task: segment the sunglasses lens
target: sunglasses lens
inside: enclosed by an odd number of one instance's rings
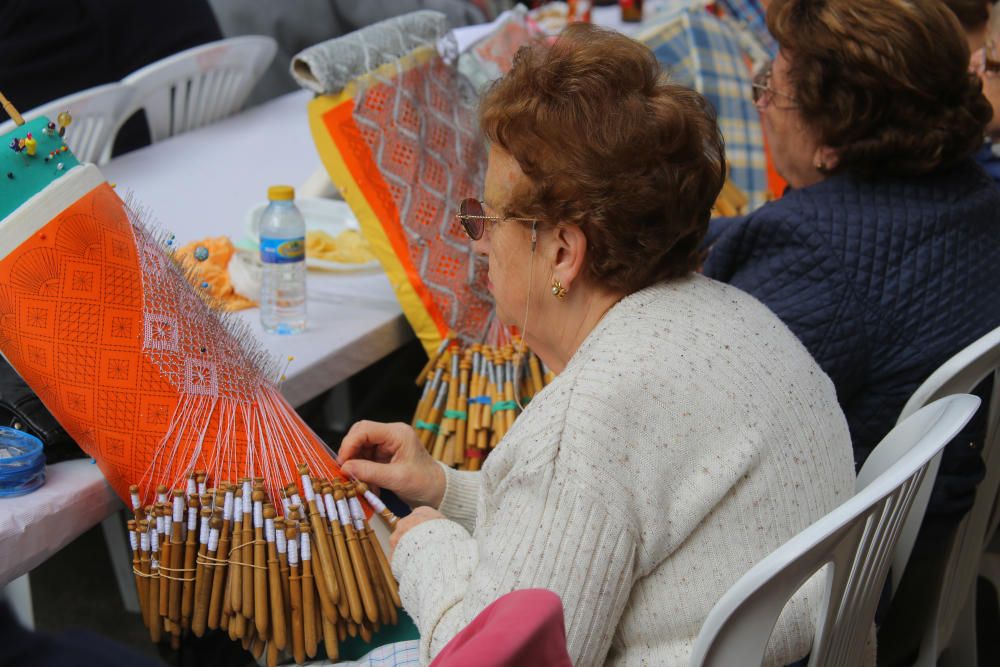
[[[469,198],[462,201],[460,205],[460,219],[465,230],[469,237],[473,240],[477,240],[481,238],[483,234],[485,223],[484,217],[485,215],[481,203],[477,200],[473,198]]]

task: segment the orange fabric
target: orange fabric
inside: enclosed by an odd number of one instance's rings
[[[119,496],[127,500],[129,484],[140,484],[143,499],[150,500],[156,483],[177,486],[191,469],[201,468],[230,481],[247,474],[248,442],[253,442],[257,474],[265,474],[273,498],[279,497],[277,484],[295,479],[294,465],[305,460],[313,464],[316,475],[340,475],[332,457],[270,383],[259,383],[240,343],[191,293],[180,277],[175,284],[147,274],[149,265],[168,266],[171,260],[131,224],[123,203],[106,182],[75,201],[0,262],[0,349],[72,437],[97,463]],[[260,428],[262,416],[281,426],[281,440],[293,440],[296,446],[276,446],[277,437],[264,438]]]
[[[766,134],[764,135],[764,146],[767,165],[767,169],[768,189],[771,195],[772,199],[779,199],[783,194],[787,187],[787,183],[776,171]]]
[[[348,100],[328,111],[323,118],[323,122],[359,188],[376,214],[386,235],[417,294],[436,326],[442,338],[447,334],[449,327],[411,260],[408,245],[400,225],[399,214],[388,186],[377,167],[354,119],[354,104],[352,100]]]

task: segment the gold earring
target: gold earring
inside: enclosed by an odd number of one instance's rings
[[[566,289],[557,278],[553,278],[552,282],[551,291],[554,296],[559,299],[563,299],[567,293]]]

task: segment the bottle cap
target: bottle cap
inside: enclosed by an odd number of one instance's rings
[[[284,201],[293,200],[295,195],[294,187],[285,185],[277,185],[269,187],[268,192],[268,199],[272,201]]]

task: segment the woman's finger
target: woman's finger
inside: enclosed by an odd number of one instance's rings
[[[358,458],[377,459],[383,458],[387,460],[395,452],[399,445],[396,429],[391,425],[378,422],[363,420],[354,424],[342,441],[338,454],[343,462]]]

